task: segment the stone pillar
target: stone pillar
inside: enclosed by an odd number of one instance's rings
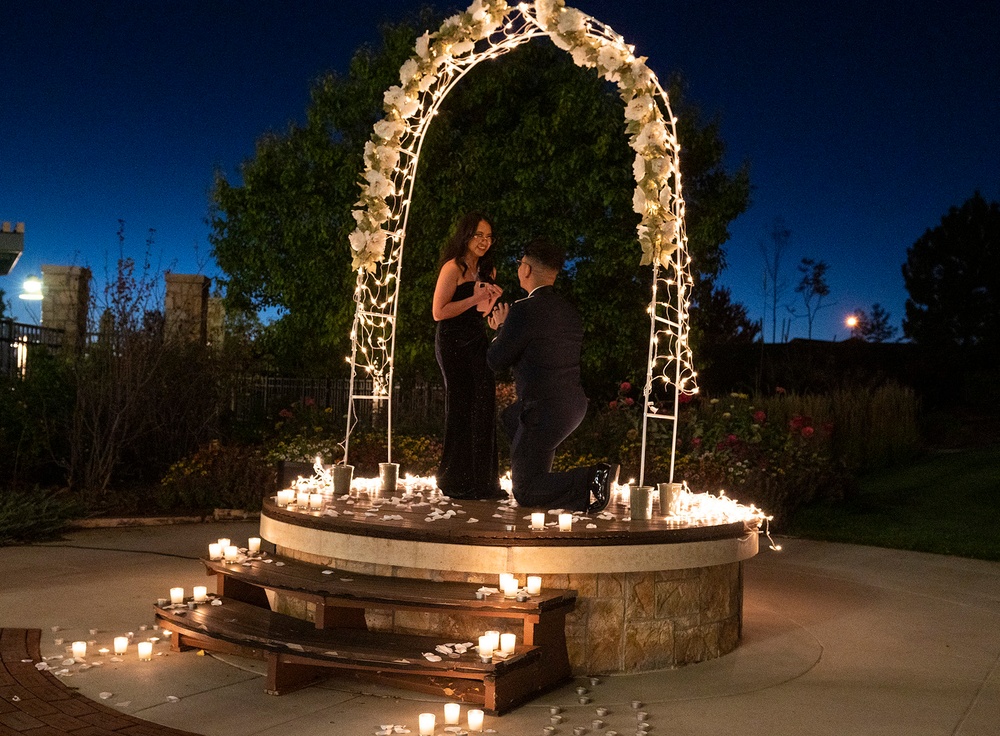
[[[47,328],[63,330],[62,347],[77,350],[83,348],[87,335],[87,319],[89,308],[91,272],[89,268],[74,266],[60,266],[42,264],[43,296],[41,310],[41,325]]]
[[[224,334],[224,320],[225,312],[222,299],[219,297],[208,297],[207,326],[207,344],[217,349],[221,348],[223,344]]]
[[[205,345],[208,340],[208,306],[210,281],[207,276],[175,274],[167,272],[165,276],[166,285],[165,308],[165,334],[168,339],[176,339]]]

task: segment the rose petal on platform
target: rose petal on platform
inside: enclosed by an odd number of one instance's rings
[[[99,693],[99,697],[103,700],[107,700],[113,696],[113,693],[104,691],[106,692],[103,692]]]
[[[175,703],[179,702],[180,698],[176,696],[170,695],[166,697],[166,701],[171,703]]]

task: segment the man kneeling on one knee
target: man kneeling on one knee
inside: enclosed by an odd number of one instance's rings
[[[536,238],[528,244],[518,265],[519,283],[529,295],[511,305],[499,304],[490,316],[489,324],[498,331],[486,355],[489,365],[496,372],[512,367],[518,400],[502,413],[502,422],[511,444],[511,464],[514,497],[520,506],[597,512],[605,508],[618,474],[618,466],[605,463],[558,473],[550,472],[556,449],[581,423],[586,413],[588,401],[583,391],[580,378],[580,359],[583,336],[582,322],[576,309],[552,288],[563,266],[565,252],[545,239]]]

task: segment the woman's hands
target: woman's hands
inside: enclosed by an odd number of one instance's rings
[[[479,281],[475,283],[473,297],[478,311],[483,314],[490,314],[497,300],[501,296],[503,291],[501,287],[492,283]]]

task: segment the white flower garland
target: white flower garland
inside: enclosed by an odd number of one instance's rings
[[[658,86],[643,57],[637,58],[621,38],[612,40],[588,33],[587,16],[577,9],[566,7],[564,0],[537,0],[534,4],[534,19],[558,47],[570,53],[578,66],[595,68],[607,80],[618,84],[623,99],[630,146],[637,152],[633,169],[636,185],[632,207],[642,217],[636,231],[642,252],[641,266],[656,262],[662,267],[669,267],[674,253],[680,245],[683,213],[677,157],[679,146],[671,127],[669,131],[657,101]],[[365,145],[362,193],[353,214],[358,227],[350,236],[353,269],[372,271],[385,258],[386,244],[401,235],[383,228],[392,216],[391,198],[403,195],[394,185],[405,135],[413,130],[422,109],[421,96],[432,88],[442,65],[473,52],[476,42],[487,38],[501,26],[510,9],[505,0],[474,0],[467,10],[446,19],[437,33],[425,33],[417,39],[414,55],[400,68],[400,85],[389,88],[384,95],[386,117],[375,124],[372,139]],[[520,7],[523,14],[531,7],[524,3]]]

